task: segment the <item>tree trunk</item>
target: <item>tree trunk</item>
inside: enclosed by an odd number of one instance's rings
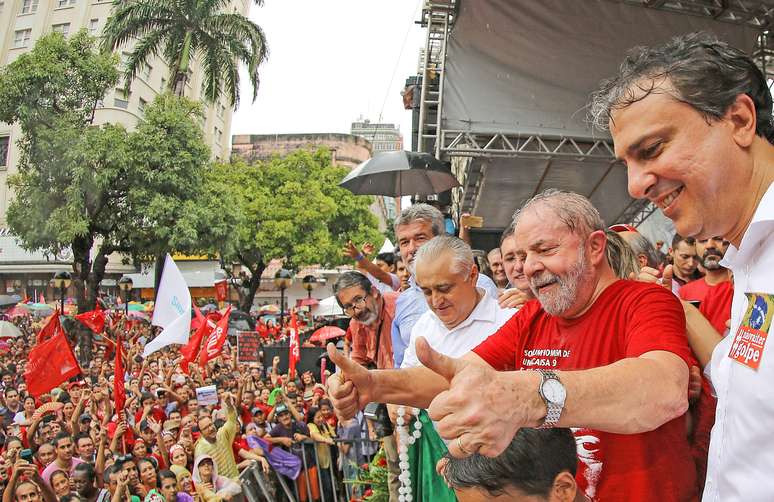
[[[92,266],[90,255],[93,244],[93,238],[90,236],[76,238],[71,245],[73,253],[73,268],[72,281],[78,306],[77,311],[81,313],[89,310],[86,289]],[[73,333],[69,334],[71,339],[79,345],[79,362],[82,367],[87,367],[91,359],[91,334],[90,330],[77,321],[72,326]]]
[[[256,293],[260,286],[261,276],[266,267],[262,261],[254,267],[248,267],[252,274],[249,283],[248,292],[244,296],[241,302],[240,307],[241,310],[249,313],[254,301]]]

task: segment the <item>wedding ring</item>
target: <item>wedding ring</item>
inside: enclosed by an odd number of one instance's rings
[[[463,446],[461,438],[463,436],[459,436],[457,439],[457,445],[459,449],[464,455],[468,456],[472,455],[472,452],[470,452]]]

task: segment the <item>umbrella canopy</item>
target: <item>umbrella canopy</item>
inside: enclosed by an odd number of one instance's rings
[[[339,316],[343,315],[343,309],[339,306],[335,296],[331,296],[322,300],[321,300],[319,304],[311,307],[311,314],[315,316]]]
[[[277,314],[280,312],[280,308],[276,305],[270,304],[269,305],[265,305],[260,307],[259,312],[262,314]]]
[[[18,297],[14,296],[6,295],[0,295],[0,307],[7,307],[16,305],[19,301]]]
[[[16,338],[22,336],[21,331],[12,323],[8,321],[0,321],[0,338]]]
[[[361,164],[347,175],[339,184],[355,194],[364,195],[381,195],[397,197],[405,195],[425,195],[436,194],[461,185],[451,171],[449,164],[438,160],[430,154],[404,151],[396,151],[379,153]]]
[[[345,335],[345,331],[338,327],[334,326],[325,326],[315,331],[308,341],[314,343],[322,343],[329,340],[341,337]]]
[[[11,308],[6,314],[11,318],[22,317],[28,317],[31,315],[29,309],[25,308],[23,304]]]

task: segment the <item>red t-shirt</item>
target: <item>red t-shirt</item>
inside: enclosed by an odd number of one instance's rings
[[[692,281],[680,287],[679,292],[680,298],[687,301],[698,301],[703,302],[706,295],[712,287],[706,283],[703,277],[702,278]]]
[[[608,287],[584,315],[572,320],[557,318],[546,313],[537,301],[529,302],[493,335],[473,350],[497,370],[534,369],[580,370],[605,366],[625,358],[636,357],[651,351],[669,351],[683,359],[688,366],[694,363],[685,334],[685,319],[682,307],[676,297],[664,288],[652,284],[629,281],[617,281]],[[688,444],[684,417],[679,417],[650,432],[630,435],[613,434],[589,429],[574,429],[579,455],[577,478],[580,489],[594,501],[683,501],[696,499],[695,470]]]
[[[732,281],[724,281],[710,289],[698,309],[712,325],[719,334],[724,335],[726,331],[726,322],[731,318],[731,308],[734,290],[734,286]]]

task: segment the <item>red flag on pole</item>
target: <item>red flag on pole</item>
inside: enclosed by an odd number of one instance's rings
[[[124,376],[125,372],[122,358],[124,349],[120,331],[116,335],[116,351],[114,375],[114,400],[116,413],[120,414],[123,411],[126,399]]]
[[[49,391],[69,379],[79,374],[81,370],[61,327],[54,334],[38,344],[30,351],[24,375],[28,390],[33,396],[38,396]],[[55,324],[59,325],[57,316]]]
[[[198,330],[204,322],[205,318],[204,316],[196,305],[193,305],[194,314],[195,314],[194,318],[191,320],[191,324],[190,329],[193,330]]]
[[[60,315],[58,311],[55,311],[45,326],[41,330],[38,334],[37,339],[37,344],[40,344],[49,339],[61,333],[64,336],[59,317]]]
[[[181,368],[187,375],[189,371],[188,367],[190,363],[198,359],[202,341],[207,339],[211,333],[216,327],[216,320],[211,313],[206,318],[202,315],[202,320],[199,324],[198,328],[190,338],[188,344],[180,349],[183,358],[180,364]],[[201,315],[197,308],[198,315]]]
[[[222,318],[217,322],[216,326],[209,335],[206,343],[202,349],[200,355],[200,366],[205,367],[208,361],[218,356],[221,352],[227,336],[228,330],[228,322],[232,308],[229,306]]]
[[[104,330],[105,322],[105,313],[97,304],[95,309],[81,314],[78,314],[74,317],[89,328],[95,333],[99,334]]]
[[[297,317],[295,308],[291,311],[290,332],[289,363],[289,370],[288,375],[290,379],[293,379],[295,374],[295,368],[297,363],[300,359],[300,348]]]

